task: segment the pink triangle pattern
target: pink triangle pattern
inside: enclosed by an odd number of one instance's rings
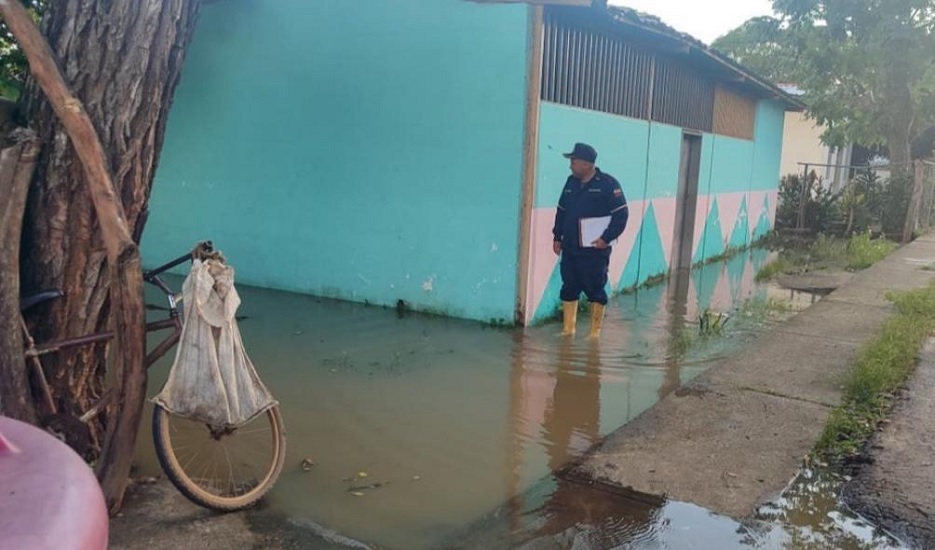
[[[695,287],[694,277],[690,277],[686,306],[686,315],[688,319],[697,319],[699,312],[699,298],[696,286]]]
[[[751,238],[755,232],[760,220],[761,216],[765,213],[770,221],[770,225],[773,226],[775,218],[775,200],[778,196],[778,191],[772,190],[768,191],[751,191],[748,205],[748,211],[749,221],[748,228]],[[764,202],[769,199],[769,209],[764,213]]]
[[[717,197],[720,223],[725,247],[728,247],[735,225],[740,221],[738,217],[742,204],[748,194],[745,190],[744,192],[726,193],[718,194]]]
[[[552,228],[554,224],[555,207],[547,208],[533,208],[531,218],[531,247],[529,255],[529,272],[527,284],[525,320],[528,324],[534,316],[540,305],[549,282],[558,260],[552,249]]]
[[[730,311],[733,303],[729,278],[726,268],[722,267],[719,272],[717,281],[711,301],[711,308],[722,312]]]
[[[626,228],[615,245],[609,264],[608,277],[613,287],[621,279],[624,269],[632,254],[640,254],[639,247],[636,240],[641,228],[647,206],[646,201],[628,201],[629,216]]]
[[[775,219],[778,202],[778,190],[772,190],[767,192],[767,196],[769,201],[768,208],[769,217],[770,221],[770,226],[775,228]]]
[[[669,198],[659,198],[651,201],[653,206],[664,254],[665,261],[667,266],[671,266],[671,258],[675,235],[675,223],[677,211],[677,201],[675,197]]]
[[[696,211],[694,227],[694,236],[692,258],[695,258],[699,249],[702,245],[704,236],[705,226],[709,210],[711,199],[711,195],[699,195],[697,199]]]

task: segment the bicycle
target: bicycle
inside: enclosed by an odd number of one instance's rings
[[[285,458],[285,431],[278,403],[240,427],[216,427],[172,414],[160,405],[154,402],[152,425],[154,445],[161,468],[175,487],[190,500],[206,508],[224,512],[244,509],[257,503],[272,487],[281,472]],[[87,424],[109,404],[116,394],[113,388],[105,391],[96,404],[79,416],[60,412],[55,403],[41,364],[41,357],[46,354],[112,341],[114,332],[103,332],[36,345],[21,315],[22,328],[26,345],[25,356],[30,368],[35,392],[39,392],[40,414],[44,427],[77,450],[91,437]],[[174,293],[161,277],[164,273],[194,258],[197,252],[208,254],[214,252],[211,241],[203,241],[191,252],[143,274],[144,280],[159,289],[168,300],[167,318],[146,323],[146,333],[172,329],[171,333],[157,344],[145,357],[144,363],[147,370],[179,342],[182,332],[182,323],[179,313],[180,294]],[[20,312],[64,296],[60,290],[49,290],[21,299]],[[259,466],[248,464],[250,459],[258,462]]]

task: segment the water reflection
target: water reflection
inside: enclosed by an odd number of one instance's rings
[[[398,316],[395,311],[241,286],[244,342],[264,381],[281,402],[289,440],[286,469],[266,503],[270,511],[303,523],[314,522],[353,538],[392,548],[426,548],[495,511],[510,529],[530,521],[526,513],[552,502],[550,510],[578,510],[595,518],[608,510],[586,507],[574,487],[549,477],[615,430],[743,344],[745,337],[761,329],[762,320],[738,321],[724,338],[701,342],[684,350],[682,334],[697,332],[697,314],[709,307],[731,312],[751,298],[764,299],[774,290],[754,282],[755,266],[769,255],[762,249],[742,254],[728,262],[677,274],[668,283],[616,298],[609,306],[601,342],[558,338],[555,324],[523,330],[488,329],[475,323],[415,315]],[[137,461],[142,475],[158,475],[148,431],[141,435]],[[366,472],[369,482],[391,482],[359,497],[348,491],[347,477]],[[157,392],[171,357],[154,370],[149,390]],[[317,466],[304,473],[298,463],[311,455]],[[557,515],[550,518],[547,533],[559,528]],[[639,519],[650,510],[619,512]]]
[[[600,435],[600,350],[597,342],[587,342],[583,363],[575,362],[572,353],[572,342],[566,339],[558,345],[556,369],[554,375],[555,383],[551,398],[547,404],[542,433],[543,440],[549,459],[548,463],[550,471],[556,471],[582,452],[598,442]]]
[[[688,303],[689,289],[691,282],[691,271],[684,269],[674,271],[667,287],[666,300],[667,321],[666,325],[667,345],[667,352],[665,362],[665,375],[657,393],[660,400],[681,386],[681,366],[684,353],[682,342],[685,337],[688,323]]]

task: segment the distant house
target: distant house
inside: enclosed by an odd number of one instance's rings
[[[785,111],[802,109],[797,100],[694,39],[636,12],[573,1],[382,0],[374,3],[343,0],[254,0],[206,4],[193,40],[172,111],[150,206],[152,213],[142,249],[149,258],[164,258],[202,238],[213,238],[238,270],[238,282],[375,304],[397,305],[471,319],[534,323],[550,317],[558,303],[559,277],[550,234],[557,196],[569,172],[564,153],[578,140],[593,144],[599,152],[598,166],[621,180],[630,205],[630,222],[611,259],[611,287],[616,292],[751,242],[771,230],[774,216]]]
[[[880,177],[888,177],[885,159],[883,165],[879,164],[879,159],[873,150],[856,144],[851,144],[841,147],[830,147],[823,144],[820,138],[826,129],[808,118],[806,113],[801,111],[789,111],[785,116],[781,168],[782,176],[793,174],[803,175],[807,167],[809,173],[813,172],[822,178],[825,185],[833,190],[839,190],[853,177],[855,170],[861,167],[873,166]],[[781,83],[777,85],[790,95],[797,97],[804,95],[803,91],[793,84]]]

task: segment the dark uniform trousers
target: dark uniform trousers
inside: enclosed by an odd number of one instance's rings
[[[563,284],[560,294],[561,300],[566,302],[579,300],[580,293],[584,292],[590,302],[605,304],[609,301],[606,289],[610,253],[599,253],[571,254],[563,252],[561,259],[560,268]]]

